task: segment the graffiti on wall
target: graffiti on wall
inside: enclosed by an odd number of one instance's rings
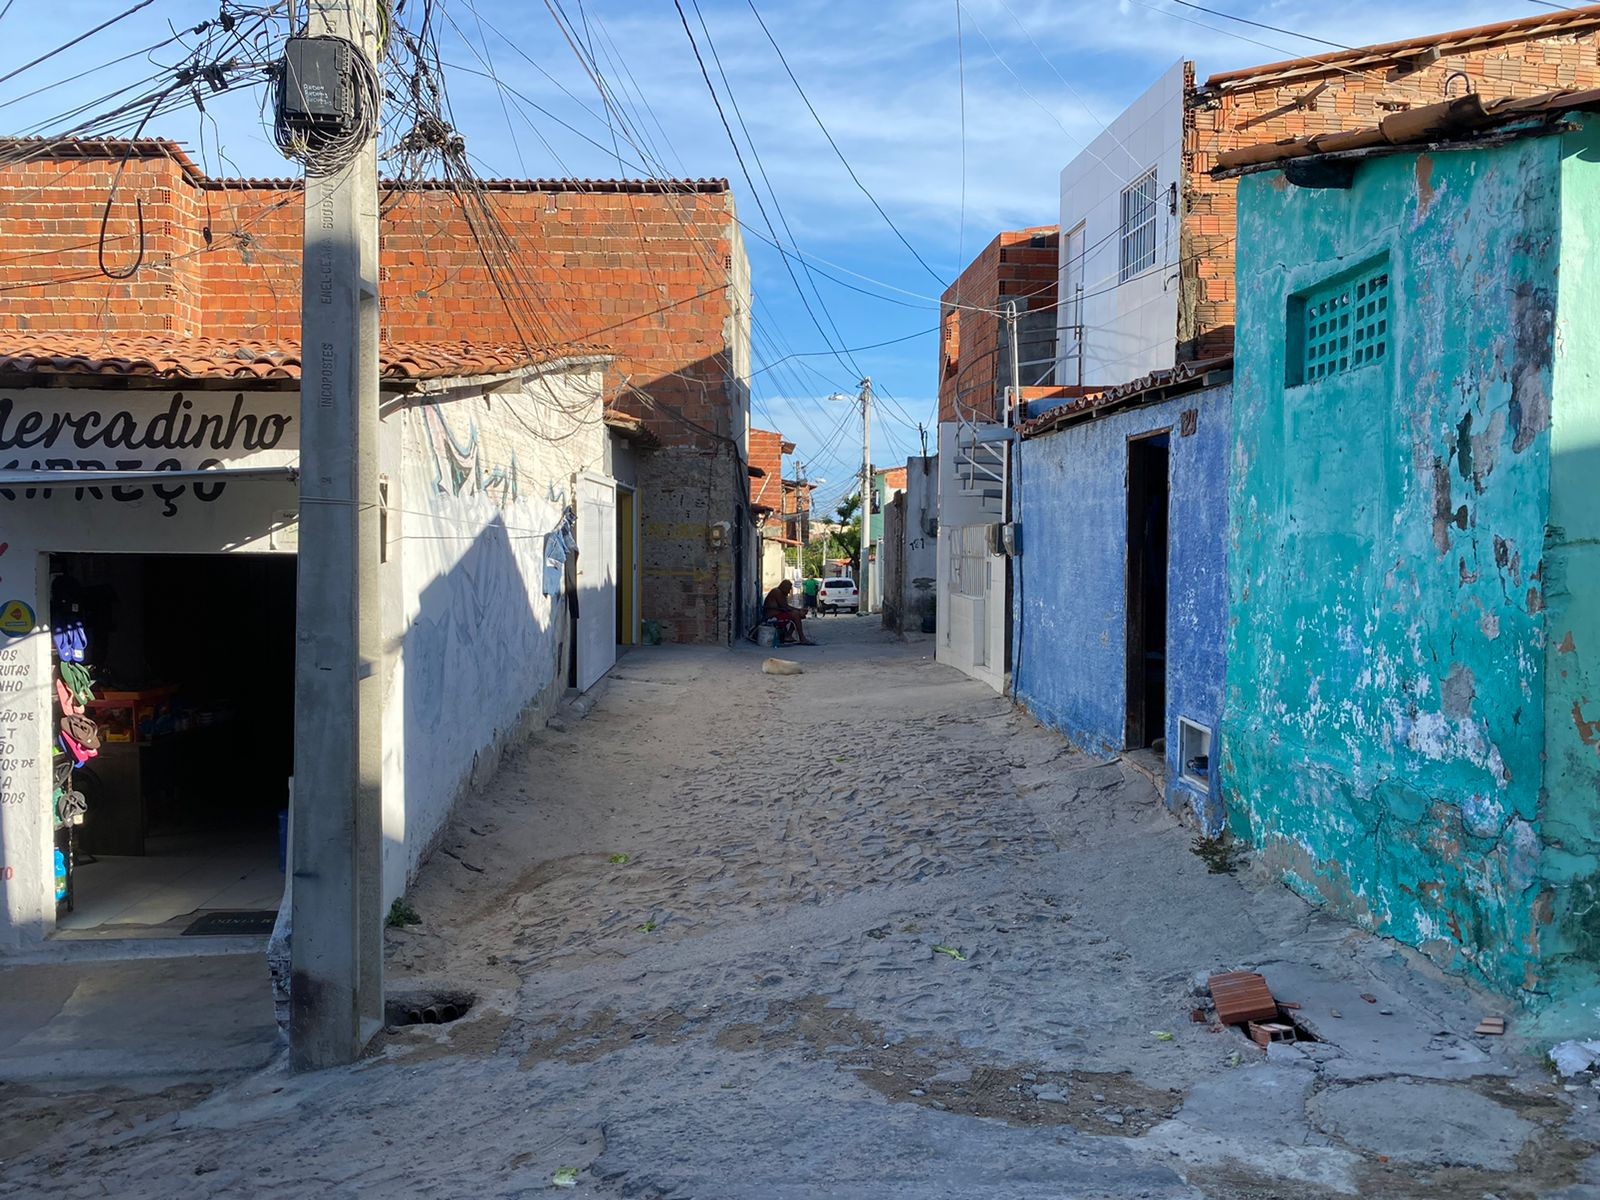
[[[421,410],[427,443],[432,453],[435,469],[435,488],[442,495],[485,494],[500,508],[516,502],[520,495],[519,467],[515,453],[502,465],[485,463],[476,418],[468,416],[465,431],[460,433],[452,429],[440,405],[428,405]]]

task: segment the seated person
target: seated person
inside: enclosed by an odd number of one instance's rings
[[[786,579],[766,594],[763,606],[763,620],[773,620],[777,623],[781,638],[808,645],[816,644],[805,637],[803,627],[804,616],[790,605],[790,598],[793,588],[792,582]]]

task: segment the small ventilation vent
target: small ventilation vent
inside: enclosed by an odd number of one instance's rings
[[[1390,277],[1387,262],[1378,262],[1292,298],[1290,306],[1291,385],[1311,383],[1382,361],[1387,356],[1390,318]]]

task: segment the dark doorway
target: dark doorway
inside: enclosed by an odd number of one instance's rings
[[[57,928],[75,933],[120,934],[141,930],[177,930],[208,910],[275,910],[281,895],[280,837],[293,761],[296,559],[285,554],[56,554],[50,560],[52,625],[82,625],[94,696],[80,706],[99,729],[100,751],[68,776],[88,807],[71,831],[69,896]]]
[[[1169,491],[1169,435],[1165,432],[1128,442],[1127,500],[1128,504],[1127,591],[1127,683],[1126,746],[1129,750],[1160,746],[1165,730]]]

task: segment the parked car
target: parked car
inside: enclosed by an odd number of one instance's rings
[[[832,611],[849,611],[853,613],[859,612],[859,592],[854,581],[848,578],[833,578],[820,581],[817,600],[819,615]]]

